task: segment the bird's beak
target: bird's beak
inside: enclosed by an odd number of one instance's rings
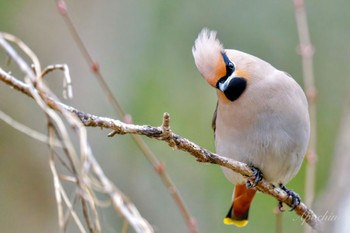
[[[239,76],[238,77],[236,72],[233,72],[229,77],[225,78],[225,77],[220,79],[216,85],[217,89],[224,93],[227,98],[231,101],[234,101],[239,98],[246,88],[247,84],[247,82],[245,78]]]
[[[217,86],[220,91],[225,92],[228,88],[229,87],[231,82],[234,82],[235,77],[236,78],[234,73],[232,73],[227,79],[219,80],[218,85],[219,86]]]

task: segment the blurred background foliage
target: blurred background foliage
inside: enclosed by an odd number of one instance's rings
[[[260,0],[211,1],[187,0],[168,1],[164,0],[142,1],[137,0],[121,1],[67,1],[70,13],[84,42],[101,68],[103,74],[125,111],[132,115],[136,124],[160,125],[163,112],[168,111],[172,118],[172,129],[177,133],[209,149],[214,151],[213,134],[210,125],[216,101],[215,91],[201,78],[193,62],[191,47],[201,28],[208,27],[218,31],[218,36],[226,48],[233,48],[253,54],[288,72],[302,85],[301,63],[297,51],[298,38],[296,30],[292,1]],[[314,62],[318,100],[318,161],[316,191],[317,195],[321,194],[327,180],[345,96],[349,86],[350,37],[349,28],[350,16],[348,12],[350,2],[342,0],[327,1],[307,0],[307,8],[311,37],[316,50]],[[51,175],[48,165],[48,147],[20,133],[1,121],[0,126],[0,226],[1,232],[58,232],[57,213]],[[68,63],[73,79],[74,99],[64,102],[92,114],[117,118],[83,59],[56,8],[55,1],[23,0],[10,1],[0,0],[0,30],[14,34],[27,43],[39,57],[43,66],[61,63]],[[145,139],[152,149],[163,163],[180,191],[192,214],[197,219],[199,232],[274,232],[275,220],[273,211],[277,203],[273,198],[259,194],[251,206],[250,223],[246,228],[238,229],[223,225],[222,221],[230,205],[232,186],[223,176],[218,166],[199,164],[190,156],[182,152],[170,150],[166,144],[153,140]],[[159,178],[128,136],[106,137],[108,131],[88,128],[90,142],[95,155],[107,174],[125,194],[129,196],[157,232],[176,233],[188,231],[179,212]],[[45,118],[33,101],[0,82],[0,108],[15,119],[41,132],[46,132]],[[287,211],[283,216],[284,232],[301,232],[302,223],[295,214]],[[120,225],[120,220],[113,212],[108,210],[101,212],[105,232],[116,232]],[[303,195],[305,165],[288,186]],[[61,73],[54,73],[47,81],[57,95],[61,96]],[[7,56],[0,52],[0,65],[20,77],[13,63],[7,66]],[[73,226],[68,232],[76,232]]]

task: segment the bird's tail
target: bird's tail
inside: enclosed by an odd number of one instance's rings
[[[229,211],[227,215],[224,219],[224,224],[230,225],[234,225],[238,227],[243,227],[247,225],[248,223],[248,216],[250,205],[255,195],[256,191],[256,189],[250,189],[246,187],[246,184],[239,184],[241,185],[236,185],[234,192],[234,196],[232,204]]]

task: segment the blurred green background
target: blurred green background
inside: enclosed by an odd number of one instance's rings
[[[298,36],[296,30],[292,1],[260,0],[211,1],[187,0],[168,1],[164,0],[144,1],[97,1],[88,0],[84,1],[67,1],[71,16],[84,42],[97,62],[115,95],[125,110],[132,116],[136,124],[160,125],[163,112],[170,112],[173,131],[214,152],[213,134],[210,124],[216,101],[215,91],[201,78],[194,64],[191,49],[195,39],[201,28],[206,27],[218,31],[218,36],[226,48],[233,48],[253,54],[271,63],[277,68],[288,72],[302,85],[301,61],[297,53]],[[53,190],[52,178],[48,165],[48,147],[22,134],[0,120],[0,232],[58,232],[57,213]],[[350,35],[349,30],[350,16],[348,12],[350,2],[339,0],[329,1],[309,0],[307,6],[311,38],[316,50],[314,61],[316,84],[318,91],[318,155],[316,194],[321,194],[326,183],[346,92],[349,88]],[[117,118],[81,55],[56,8],[55,1],[23,0],[10,1],[0,0],[0,30],[14,34],[27,43],[39,57],[43,66],[62,63],[68,64],[73,79],[74,99],[64,102],[92,114]],[[223,225],[222,221],[230,205],[232,186],[223,176],[218,166],[201,164],[187,154],[172,150],[163,143],[145,138],[149,145],[163,163],[180,191],[192,214],[196,218],[200,233],[219,232],[274,232],[275,220],[273,212],[277,203],[273,198],[259,193],[251,206],[250,225],[242,229]],[[88,129],[90,142],[96,157],[108,176],[135,204],[142,214],[154,227],[157,232],[174,233],[187,232],[186,225],[164,186],[148,162],[132,142],[129,136],[106,137],[108,130]],[[39,131],[46,133],[46,125],[44,116],[32,100],[0,83],[0,109],[19,121]],[[101,212],[104,232],[119,232],[120,220],[110,208]],[[296,214],[286,211],[283,217],[285,232],[300,232],[303,226]],[[305,163],[298,175],[288,186],[303,195]],[[57,73],[50,76],[49,86],[61,97],[62,76]],[[6,67],[7,57],[0,52],[0,65],[6,70],[16,70],[14,63]],[[74,226],[68,232],[75,232]],[[20,77],[20,73],[13,72]]]

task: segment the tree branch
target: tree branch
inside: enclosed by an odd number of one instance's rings
[[[164,113],[163,118],[163,122],[161,126],[157,127],[146,125],[127,124],[117,120],[105,117],[96,116],[88,113],[83,112],[70,106],[64,104],[56,100],[49,96],[44,96],[42,97],[50,108],[59,111],[63,109],[77,116],[85,127],[98,127],[113,130],[112,134],[127,134],[140,135],[166,142],[170,147],[187,152],[196,158],[199,162],[216,164],[230,169],[240,174],[248,179],[254,179],[253,174],[250,168],[247,164],[230,159],[211,152],[183,137],[172,132],[170,128],[170,118],[168,113]],[[255,187],[260,191],[271,196],[284,203],[291,206],[291,198],[288,197],[287,193],[264,180],[263,180]],[[303,203],[301,203],[294,210],[301,218],[305,222],[313,228],[317,230],[321,230],[321,222],[314,212]],[[4,71],[0,67],[0,80],[17,90],[31,97],[33,97],[27,85]]]
[[[82,208],[85,212],[83,216],[90,231],[97,232],[101,232],[100,223],[100,218],[98,215],[97,208],[101,203],[97,198],[97,192],[102,193],[109,197],[111,204],[114,208],[133,228],[138,233],[153,233],[154,231],[151,225],[144,219],[131,201],[121,192],[117,188],[106,176],[95,158],[87,141],[87,134],[86,129],[79,118],[65,105],[60,103],[48,87],[42,81],[42,74],[39,61],[34,53],[19,39],[12,35],[0,32],[0,46],[4,48],[7,53],[16,63],[24,74],[26,84],[20,81],[10,75],[0,68],[0,79],[21,92],[33,98],[44,113],[48,120],[50,157],[50,166],[54,182],[57,207],[60,231],[65,232],[70,218],[72,218],[77,226],[80,232],[86,232],[85,228],[80,218],[76,213],[74,204],[76,200],[81,199],[83,204]],[[29,57],[33,66],[31,67],[25,62],[6,40],[13,42]],[[72,202],[61,181],[72,181],[75,185],[74,196],[74,201]],[[73,176],[70,180],[65,179],[66,175],[61,176],[55,167],[61,163],[68,168],[69,173]],[[73,130],[72,135],[76,136],[79,143],[73,143],[69,133],[64,123],[67,123]],[[62,152],[55,151],[53,145],[56,136],[62,146]],[[63,161],[63,157],[68,160],[68,164]],[[64,154],[61,159],[60,154]],[[75,145],[79,148],[76,150]]]
[[[314,48],[311,42],[307,18],[307,13],[305,7],[305,0],[293,0],[294,6],[296,24],[299,38],[299,52],[302,59],[302,64],[303,76],[307,99],[309,104],[310,126],[310,140],[308,150],[306,154],[306,160],[305,191],[305,203],[310,206],[312,205],[314,197],[316,176],[317,150],[317,111],[316,104],[317,90],[315,86],[315,79],[314,75],[313,62]],[[305,226],[304,231],[306,233],[311,232],[311,229]]]
[[[106,80],[102,74],[98,63],[94,60],[92,55],[88,49],[84,44],[83,39],[80,35],[78,30],[71,19],[69,11],[68,11],[66,2],[63,0],[56,0],[58,10],[62,16],[69,32],[69,33],[75,42],[81,53],[85,61],[89,66],[91,71],[98,83],[100,87],[111,105],[120,118],[125,120],[130,117],[125,112],[117,99],[114,95]],[[164,185],[173,199],[184,219],[186,221],[189,232],[194,233],[198,233],[197,228],[195,220],[191,215],[188,208],[185,203],[182,197],[175,184],[167,173],[165,168],[152,151],[149,147],[139,135],[133,133],[132,138],[134,142],[138,147],[141,151],[145,157],[150,163],[161,179]]]

